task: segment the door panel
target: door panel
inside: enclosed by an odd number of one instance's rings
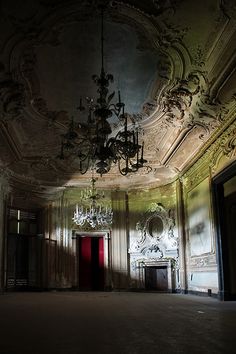
[[[16,267],[16,256],[17,240],[16,235],[9,235],[7,241],[7,288],[10,289],[15,287],[15,283]]]
[[[99,289],[103,290],[104,288],[104,238],[102,237],[100,237],[98,238],[99,242],[99,247],[98,251],[99,255]]]
[[[236,236],[235,232],[236,228],[236,190],[235,186],[236,176],[236,161],[228,166],[213,179],[212,184],[214,216],[216,243],[217,259],[219,279],[219,290],[218,295],[221,300],[236,300],[236,260],[235,256],[236,248]]]
[[[90,290],[91,288],[91,277],[92,273],[91,260],[91,238],[89,237],[80,237],[79,240],[79,286],[81,290]]]
[[[227,268],[229,273],[228,276],[226,273],[225,277],[228,282],[229,295],[236,297],[236,260],[235,256],[236,252],[236,193],[233,193],[225,198],[224,204],[225,214],[225,221],[226,219],[225,226],[226,232],[224,236],[225,238],[224,242],[226,243],[227,247],[227,254],[224,254],[227,260],[228,266]]]
[[[104,290],[104,248],[103,237],[80,237],[79,240],[79,288],[82,290]]]
[[[21,236],[17,235],[8,235],[7,259],[7,289],[16,288],[24,288],[28,286],[28,280],[29,258],[28,256],[29,252],[28,241],[28,237]]]

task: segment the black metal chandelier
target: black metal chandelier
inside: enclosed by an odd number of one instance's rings
[[[118,103],[111,103],[116,92],[109,93],[109,86],[113,79],[113,75],[106,73],[104,69],[104,6],[101,6],[101,70],[100,75],[93,75],[92,78],[97,87],[98,96],[96,100],[86,97],[88,112],[87,123],[75,123],[72,118],[66,133],[62,135],[61,150],[59,158],[64,159],[68,157],[75,156],[79,161],[79,170],[81,174],[84,174],[91,168],[95,169],[98,174],[102,175],[108,173],[113,164],[118,164],[119,170],[122,175],[127,175],[128,173],[137,172],[147,161],[143,158],[144,142],[140,144],[139,133],[139,128],[132,122],[132,128],[129,130],[128,120],[128,116],[125,112],[125,105],[121,98],[120,91],[118,91]],[[114,116],[117,117],[121,124],[121,128],[116,134],[112,133],[111,125],[108,120]],[[80,112],[86,110],[82,103],[82,98],[78,108]]]

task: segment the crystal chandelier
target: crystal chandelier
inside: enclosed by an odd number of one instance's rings
[[[144,144],[140,142],[140,127],[136,125],[135,121],[128,121],[128,116],[125,112],[125,105],[122,101],[120,91],[118,91],[118,103],[111,103],[116,92],[109,93],[109,85],[113,80],[113,75],[106,73],[104,67],[104,6],[101,6],[101,70],[100,75],[93,75],[92,78],[97,87],[97,91],[98,95],[97,99],[86,97],[87,107],[87,123],[76,122],[72,119],[66,133],[62,135],[61,150],[58,158],[63,159],[73,157],[78,158],[80,174],[85,174],[90,168],[94,168],[98,174],[102,175],[108,173],[113,163],[117,164],[122,175],[127,175],[128,173],[137,172],[147,161],[143,158]],[[113,132],[109,120],[116,117],[121,124],[121,128],[117,133]],[[81,112],[85,110],[81,98],[78,109]],[[128,128],[131,124],[131,129]]]
[[[81,202],[87,199],[90,203],[89,207],[85,208],[76,204],[76,210],[74,211],[74,215],[72,219],[77,225],[82,226],[86,226],[86,224],[93,228],[99,227],[97,228],[108,226],[112,224],[113,212],[111,207],[101,205],[103,204],[96,202],[100,199],[105,198],[104,192],[101,194],[98,193],[95,187],[96,178],[92,177],[91,182],[91,188],[85,190],[81,192]]]

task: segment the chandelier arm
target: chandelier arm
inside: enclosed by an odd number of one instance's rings
[[[62,140],[61,142],[61,147],[59,155],[57,155],[57,158],[63,160],[65,159],[64,152],[64,144]]]
[[[87,164],[85,170],[83,171],[82,161],[80,161],[80,172],[83,176],[88,170],[89,166],[90,158],[87,159]]]
[[[88,159],[89,155],[88,154],[83,158],[81,158],[79,157],[81,163],[82,163]]]
[[[115,114],[118,119],[122,108],[124,104],[124,103],[121,102],[116,104],[113,103],[109,105],[109,109]]]
[[[80,162],[83,162],[90,158],[92,154],[91,149],[92,151],[92,145],[91,142],[88,150],[86,154],[84,154],[84,157],[80,156],[78,152],[77,155],[79,158]],[[82,148],[80,146],[81,151],[83,149],[83,145]],[[86,142],[85,138],[84,141],[85,142]],[[79,150],[79,147],[78,148]]]
[[[120,158],[118,161],[119,173],[120,171],[121,175],[126,176],[127,174],[127,172],[123,172],[120,165]]]
[[[125,161],[127,160],[127,155],[124,155],[120,154],[120,161],[121,159]]]

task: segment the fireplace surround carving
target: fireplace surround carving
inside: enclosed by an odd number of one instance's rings
[[[160,203],[151,203],[144,214],[140,216],[140,220],[136,224],[136,232],[131,239],[129,252],[131,265],[131,279],[132,287],[145,288],[147,281],[145,281],[145,270],[147,267],[160,268],[166,269],[166,275],[168,279],[167,286],[167,290],[170,291],[174,290],[178,285],[177,277],[178,263],[178,236],[175,232],[175,224],[174,211],[171,209],[167,209]]]

